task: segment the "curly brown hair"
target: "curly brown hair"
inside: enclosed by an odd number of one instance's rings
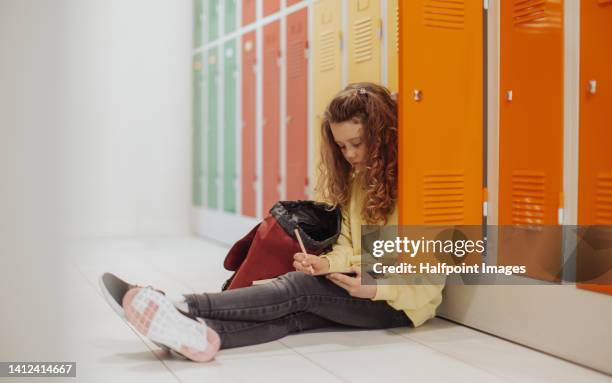
[[[398,157],[397,134],[397,104],[387,88],[373,83],[364,82],[350,84],[336,95],[325,110],[321,126],[321,160],[318,167],[319,174],[316,189],[323,199],[342,208],[347,207],[350,199],[350,180],[352,168],[343,155],[332,134],[331,124],[340,123],[350,120],[363,126],[364,140],[368,154],[365,165],[365,171],[359,175],[362,187],[367,189],[361,212],[362,217],[368,223],[387,222],[387,217],[394,211],[397,200]]]

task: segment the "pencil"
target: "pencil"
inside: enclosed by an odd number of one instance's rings
[[[296,228],[294,231],[295,234],[301,249],[304,254],[308,254],[307,253],[300,235],[299,232],[300,231]],[[311,266],[310,265],[311,274],[314,274],[314,268]]]
[[[298,229],[295,229],[294,232],[299,243],[301,249],[304,254],[308,253],[306,251]]]

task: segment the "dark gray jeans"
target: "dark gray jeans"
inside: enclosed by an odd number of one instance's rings
[[[219,293],[187,294],[185,298],[189,308],[189,315],[203,318],[209,327],[215,330],[221,337],[221,348],[229,348],[263,343],[281,338],[288,334],[306,330],[340,325],[366,329],[378,329],[413,325],[405,313],[394,309],[385,302],[352,297],[342,288],[323,277],[312,276],[301,272],[290,272],[271,282],[265,284],[225,291]]]

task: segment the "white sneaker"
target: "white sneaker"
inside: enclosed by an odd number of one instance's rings
[[[103,296],[111,308],[124,320],[128,323],[123,307],[123,303],[122,302],[125,295],[131,288],[139,287],[139,286],[126,282],[115,275],[107,272],[100,276],[99,281],[99,285]],[[162,344],[153,342],[159,347],[168,352],[170,348]],[[160,293],[165,294],[162,290],[158,290]]]
[[[199,362],[205,362],[214,358],[220,347],[220,337],[215,331],[209,328],[201,318],[192,319],[181,313],[166,296],[149,287],[133,287],[125,294],[122,301],[122,305],[127,321],[135,327],[137,331],[146,336],[154,342],[165,346],[191,360]]]

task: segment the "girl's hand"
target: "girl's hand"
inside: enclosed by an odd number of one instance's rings
[[[328,272],[329,270],[329,261],[325,258],[320,257],[315,255],[302,253],[294,253],[294,259],[293,266],[297,271],[301,271],[311,275],[316,275]]]
[[[361,268],[358,266],[354,266],[350,269],[358,275],[352,277],[338,273],[332,273],[326,276],[330,281],[343,288],[352,296],[358,298],[364,298],[371,299],[376,296],[377,289],[377,285],[361,285]]]

